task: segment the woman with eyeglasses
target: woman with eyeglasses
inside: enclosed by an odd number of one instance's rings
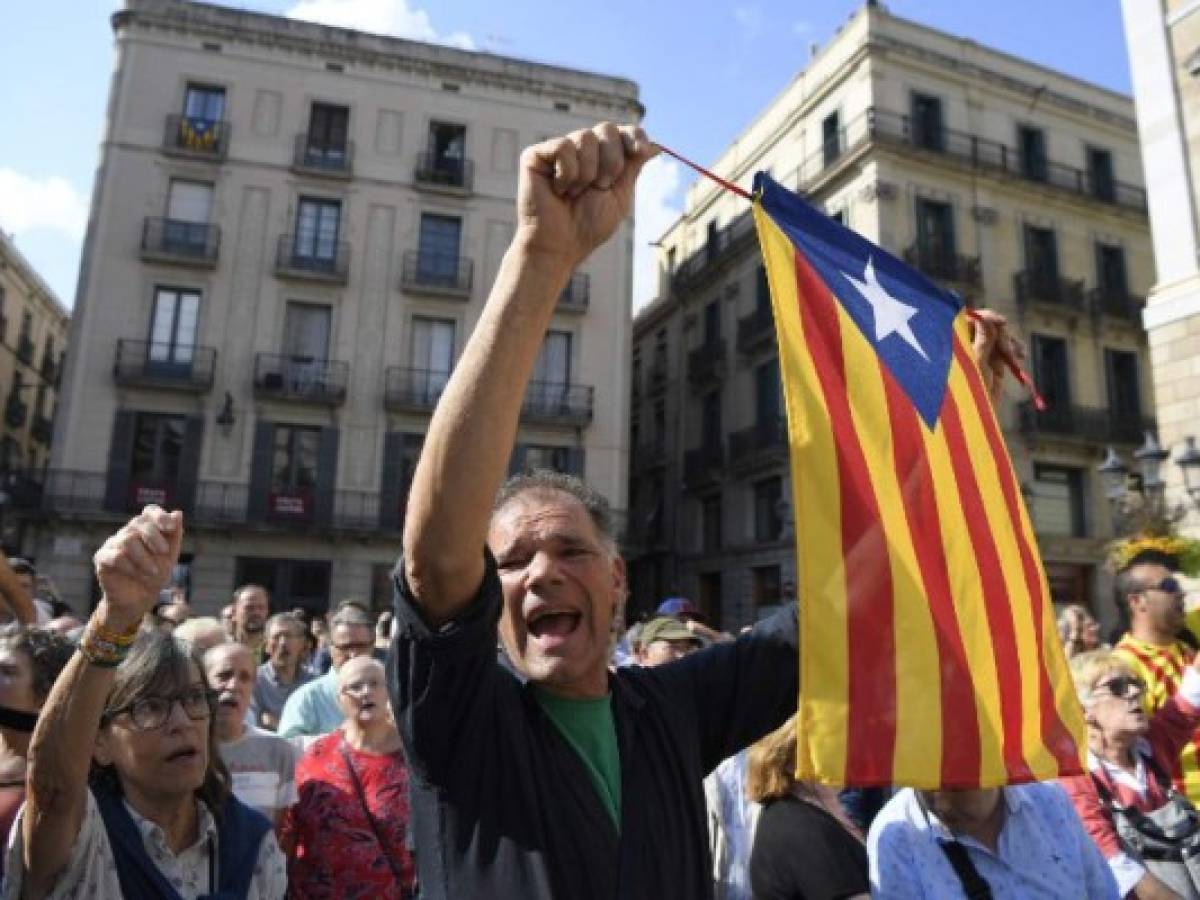
[[[164,633],[138,634],[140,621],[153,604],[179,556],[183,530],[182,516],[150,506],[107,541],[93,558],[102,596],[74,655],[53,687],[32,738],[26,804],[19,816],[9,852],[5,898],[107,898],[183,900],[198,898],[277,900],[286,894],[285,863],[268,821],[230,795],[230,778],[220,760],[212,723],[213,697],[198,659],[181,643]]]
[[[1179,688],[1153,716],[1148,716],[1142,704],[1147,686],[1118,654],[1103,650],[1081,654],[1071,660],[1072,675],[1086,716],[1089,774],[1062,780],[1086,828],[1108,862],[1122,895],[1140,898],[1200,898],[1200,858],[1192,859],[1200,850],[1200,816],[1189,800],[1174,788],[1169,772],[1200,723],[1200,660],[1186,668]]]

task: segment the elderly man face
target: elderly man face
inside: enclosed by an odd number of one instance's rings
[[[235,599],[233,611],[234,636],[238,641],[255,647],[262,641],[265,623],[269,613],[269,602],[265,591],[260,588],[252,587],[241,590]]]
[[[612,543],[600,534],[582,502],[571,494],[553,489],[535,489],[516,495],[493,514],[487,541],[496,558],[505,599],[499,632],[509,658],[526,677],[564,696],[601,697],[607,690],[607,662],[612,619],[625,589],[625,566]]]
[[[243,644],[227,643],[214,647],[207,651],[204,657],[206,674],[211,687],[216,693],[216,725],[219,737],[223,740],[238,738],[244,729],[245,717],[250,704],[256,673],[252,653]]]
[[[370,656],[374,649],[374,628],[369,624],[338,622],[333,628],[330,645],[331,665],[338,672],[343,664],[357,657]]]

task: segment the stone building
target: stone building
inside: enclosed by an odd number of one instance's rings
[[[1038,533],[1055,600],[1091,603],[1105,595],[1097,565],[1113,525],[1096,466],[1110,443],[1128,453],[1152,426],[1152,388],[1140,316],[1144,295],[1154,280],[1133,104],[1128,97],[890,14],[880,5],[867,2],[712,165],[716,173],[745,186],[762,169],[827,213],[960,293],[970,305],[986,305],[1007,315],[1030,346],[1030,367],[1052,408],[1040,415],[1013,388],[1000,414]],[[660,240],[660,288],[657,298],[635,318],[631,368],[633,465],[629,504],[634,607],[645,608],[667,593],[692,595],[713,619],[733,628],[795,593],[788,464],[772,313],[747,202],[701,178],[687,193],[684,212]],[[1106,619],[1111,603],[1093,603]]]
[[[184,509],[189,523],[182,570],[199,610],[215,610],[242,581],[267,584],[277,608],[316,608],[349,594],[388,604],[408,479],[433,407],[476,319],[514,227],[515,169],[523,146],[603,119],[636,122],[642,113],[636,85],[626,80],[181,0],[129,0],[112,18],[116,53],[105,131],[85,242],[58,440],[39,512],[38,562],[78,604],[91,593],[90,555],[117,523],[149,501]],[[580,471],[621,509],[627,482],[629,308],[632,224],[588,262],[562,295],[525,404],[513,466],[547,466]]]
[[[1184,488],[1184,472],[1172,462],[1189,452],[1195,460],[1195,442],[1200,440],[1200,214],[1200,4],[1178,0],[1122,0],[1149,202],[1150,226],[1157,277],[1150,290],[1143,319],[1148,334],[1160,443],[1171,454],[1162,467],[1168,511],[1177,508],[1186,515],[1180,526],[1194,537],[1200,537],[1200,464],[1192,467],[1191,495]]]

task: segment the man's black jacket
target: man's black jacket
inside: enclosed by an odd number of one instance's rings
[[[388,662],[392,702],[410,765],[412,833],[422,900],[703,900],[713,893],[702,778],[719,763],[782,724],[795,710],[798,686],[797,623],[793,605],[731,643],[717,644],[659,668],[619,668],[609,679],[621,762],[622,820],[619,833],[598,796],[582,760],[541,709],[528,686],[497,659],[497,626],[503,599],[494,560],[487,554],[486,574],[478,597],[462,616],[435,632],[427,627],[413,602],[400,565],[396,571],[396,614],[400,627]]]

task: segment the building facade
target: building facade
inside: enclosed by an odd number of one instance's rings
[[[80,277],[72,349],[65,376],[61,429],[38,515],[37,560],[77,606],[94,593],[89,557],[115,525],[150,501],[185,510],[184,570],[197,608],[214,611],[246,580],[266,584],[277,608],[323,608],[344,595],[390,604],[389,570],[396,559],[409,477],[434,405],[475,322],[515,225],[514,202],[519,152],[529,143],[603,120],[638,121],[637,86],[625,80],[179,0],[129,0],[113,17],[116,62]],[[545,466],[581,472],[622,510],[626,485],[627,372],[632,224],[587,262],[561,298],[525,403],[513,468]]]
[[[1142,299],[1154,278],[1131,99],[893,15],[867,2],[712,166],[716,174],[746,186],[762,169],[840,221],[955,290],[971,305],[992,307],[1007,316],[1029,345],[1031,369],[1051,408],[1040,415],[1012,388],[999,413],[1035,523],[1055,600],[1087,603],[1106,619],[1113,617],[1097,565],[1113,529],[1097,466],[1108,444],[1130,451],[1152,426],[1152,388],[1140,319]],[[665,593],[687,593],[727,628],[742,625],[795,593],[790,479],[772,312],[753,226],[746,202],[702,178],[688,191],[684,213],[660,240],[660,295],[635,319],[631,373],[633,464],[630,499],[634,607],[646,608]]]
[[[0,231],[0,394],[5,398],[3,417],[0,421],[0,471],[5,497],[0,506],[0,543],[13,550],[21,546],[20,516],[4,516],[5,506],[37,501],[37,486],[49,461],[60,382],[66,350],[69,315],[60,300],[24,257],[9,236]]]
[[[1200,198],[1200,4],[1178,0],[1122,0],[1148,195],[1152,241],[1158,277],[1150,289],[1143,320],[1148,333],[1160,442],[1176,459],[1187,447],[1187,439],[1200,440],[1200,230],[1197,223]],[[1180,528],[1200,538],[1200,493],[1188,498],[1180,469],[1168,461],[1163,467],[1168,507],[1182,506],[1185,515]]]

